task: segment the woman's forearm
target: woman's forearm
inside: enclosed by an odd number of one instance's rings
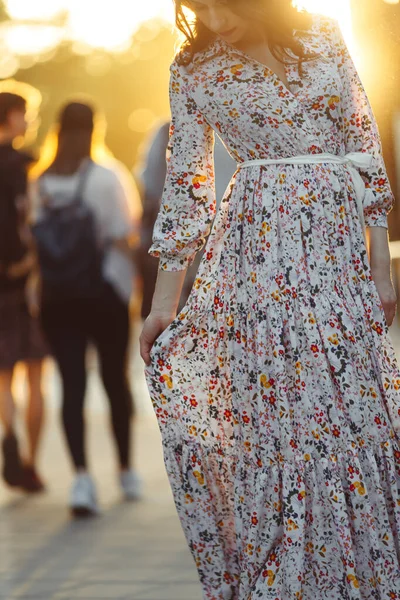
[[[372,227],[368,229],[369,248],[371,271],[382,276],[390,275],[391,263],[389,245],[388,230],[384,227]]]
[[[157,315],[167,316],[176,314],[186,274],[186,270],[174,272],[170,272],[159,270],[151,310],[152,314]]]

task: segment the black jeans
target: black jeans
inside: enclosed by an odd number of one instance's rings
[[[97,299],[73,300],[62,302],[44,303],[42,309],[42,326],[61,374],[63,389],[63,422],[68,445],[75,468],[86,468],[85,439],[85,430],[83,412],[87,378],[86,365],[86,352],[89,341],[93,343],[97,350],[100,363],[102,380],[110,402],[112,425],[121,467],[128,468],[130,463],[131,418],[133,411],[133,402],[127,375],[127,365],[130,331],[129,308],[117,295],[111,286],[106,285],[102,296]]]

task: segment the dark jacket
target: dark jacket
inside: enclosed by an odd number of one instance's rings
[[[6,269],[12,264],[21,260],[29,249],[23,239],[22,232],[27,223],[28,215],[27,187],[28,183],[28,177],[27,173],[29,164],[34,160],[27,154],[16,151],[11,144],[0,144],[0,292],[18,288],[25,284],[25,277],[17,279],[9,279],[5,273]]]

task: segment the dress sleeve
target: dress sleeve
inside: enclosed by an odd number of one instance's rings
[[[361,152],[373,154],[373,161],[371,167],[360,172],[366,187],[366,192],[364,200],[364,211],[365,223],[367,227],[380,226],[388,228],[387,216],[393,205],[394,199],[383,158],[381,140],[376,121],[366,93],[342,35],[340,28],[337,22],[331,20],[329,26],[336,64],[343,84],[342,96],[343,114],[343,120],[342,124],[347,153],[354,152]]]
[[[148,252],[152,255],[160,258],[159,268],[166,271],[176,271],[185,270],[193,261],[197,252],[203,247],[212,225],[216,211],[213,156],[214,134],[212,129],[206,122],[189,92],[183,69],[174,62],[171,67],[170,90],[170,100],[172,117],[167,155],[167,173],[160,211],[155,224],[153,235],[153,244]]]

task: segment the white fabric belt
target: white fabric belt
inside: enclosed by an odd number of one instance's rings
[[[280,159],[256,159],[237,164],[239,169],[247,168],[257,166],[263,166],[279,164],[292,164],[296,165],[309,164],[318,164],[329,163],[347,165],[349,171],[351,175],[356,195],[357,207],[361,222],[365,231],[364,212],[364,208],[363,203],[365,195],[365,184],[360,174],[358,169],[367,169],[372,165],[373,155],[361,152],[347,153],[344,157],[328,153],[324,153],[312,155],[302,155]]]

